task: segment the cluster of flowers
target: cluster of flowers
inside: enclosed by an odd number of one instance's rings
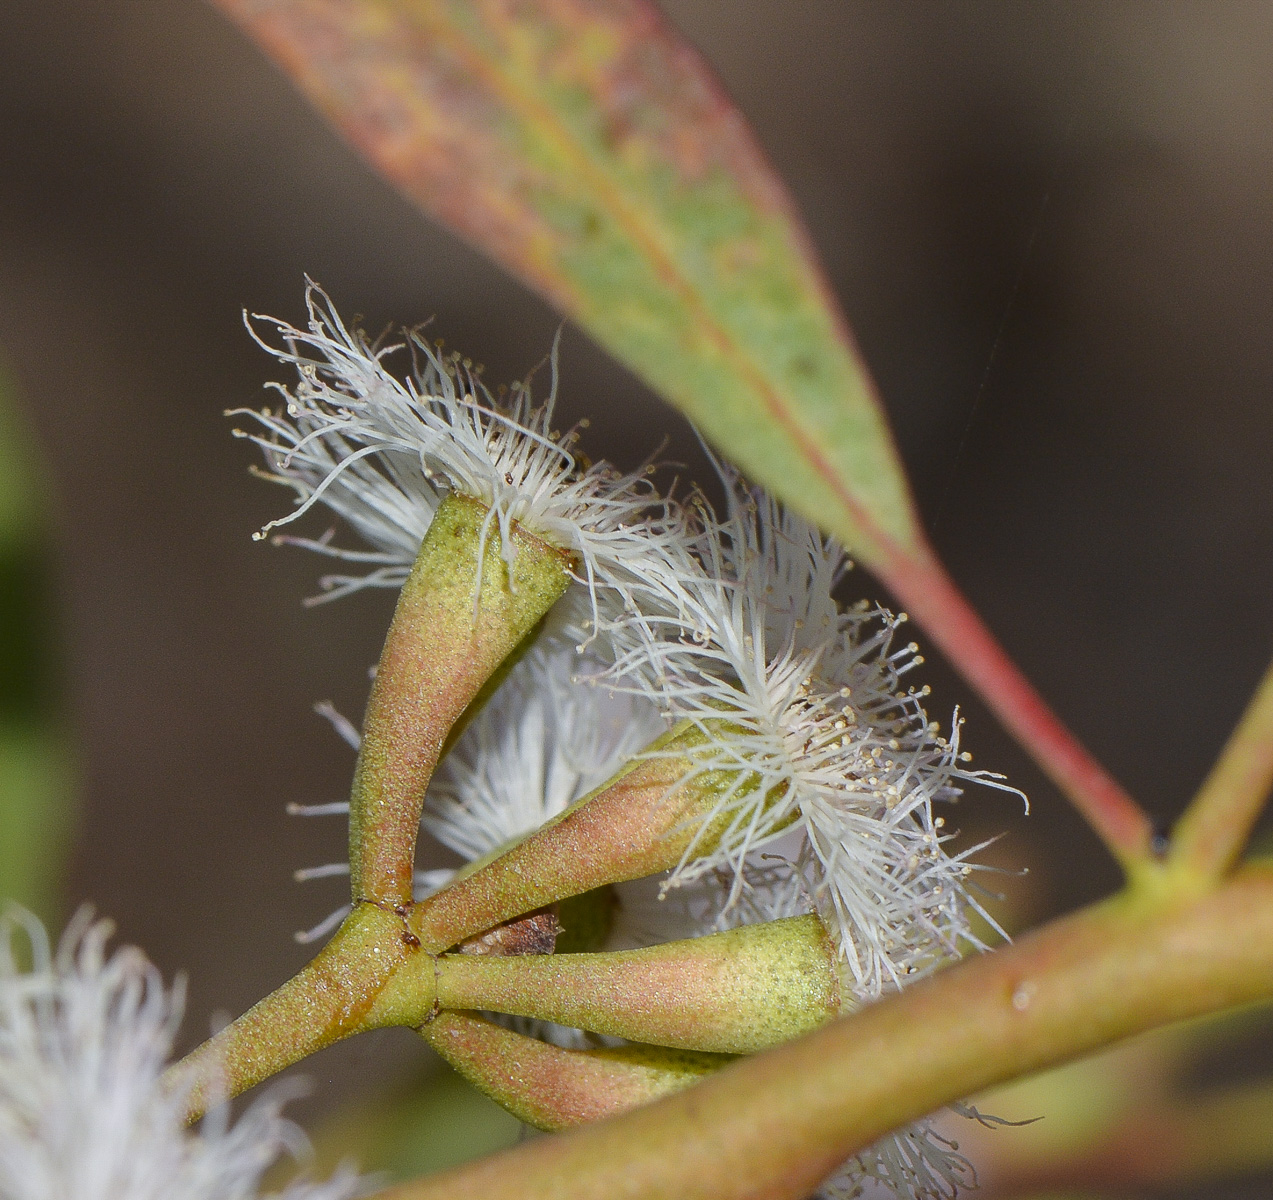
[[[575,553],[577,580],[526,654],[442,763],[428,793],[422,825],[469,862],[515,842],[591,791],[678,721],[698,730],[687,788],[698,774],[734,780],[716,798],[707,824],[725,831],[711,846],[691,844],[676,869],[663,879],[619,885],[605,949],[645,945],[798,913],[817,912],[839,949],[845,990],[855,1003],[868,1002],[982,944],[974,932],[970,853],[951,855],[937,803],[954,800],[970,780],[1003,787],[998,777],[966,768],[957,715],[948,737],[922,708],[928,691],[903,682],[923,660],[915,643],[897,644],[904,617],[864,603],[843,609],[835,595],[850,564],[836,543],[722,466],[726,510],[719,516],[698,492],[684,505],[656,493],[646,469],[627,476],[575,456],[576,432],[552,432],[557,356],[552,357],[552,394],[537,408],[525,386],[493,396],[469,361],[445,356],[412,331],[404,344],[375,344],[342,323],[321,291],[310,286],[307,330],[274,322],[283,345],[266,347],[300,373],[281,410],[255,413],[269,477],[294,489],[298,506],[278,526],[324,501],[373,549],[340,549],[330,540],[285,539],[371,570],[325,578],[325,598],[405,579],[440,498],[453,491],[486,503],[508,556],[510,522]],[[904,1196],[949,1197],[972,1173],[966,1161],[926,1123],[890,1138],[846,1164],[824,1189],[828,1197],[854,1195],[871,1179]],[[417,874],[421,898],[448,882],[450,871]],[[578,1045],[585,1033],[540,1026],[536,1034]],[[407,350],[412,371],[399,378],[384,360]],[[320,937],[344,914],[341,910],[304,936]],[[299,873],[304,878],[348,869],[335,865]],[[329,804],[303,812],[346,811]]]
[[[947,738],[922,707],[927,691],[904,683],[922,660],[914,643],[898,645],[904,617],[864,603],[845,609],[835,597],[849,564],[841,547],[722,466],[723,516],[696,492],[686,504],[658,494],[647,468],[626,475],[576,456],[576,434],[552,431],[554,392],[538,407],[525,386],[492,396],[469,361],[444,356],[414,331],[400,344],[376,344],[342,323],[323,294],[311,285],[307,330],[274,322],[283,344],[268,348],[300,373],[278,409],[252,412],[269,477],[294,489],[299,503],[280,525],[323,503],[346,521],[366,545],[344,550],[330,540],[288,539],[363,570],[328,577],[323,598],[404,583],[438,506],[453,492],[487,507],[483,536],[511,563],[516,526],[572,554],[575,581],[535,639],[442,762],[425,799],[423,828],[469,863],[534,832],[632,761],[671,754],[688,764],[678,789],[711,779],[703,829],[665,876],[614,885],[593,949],[640,947],[810,912],[818,914],[838,952],[847,1007],[869,1002],[979,945],[967,852],[952,855],[937,804],[954,800],[968,781],[1004,786],[997,777],[968,769],[957,718]],[[250,1108],[235,1126],[216,1113],[197,1132],[183,1129],[186,1095],[159,1083],[180,1015],[181,998],[134,949],[106,955],[107,926],[78,917],[54,955],[35,921],[11,917],[0,933],[0,1195],[28,1200],[165,1196],[250,1200],[268,1166],[300,1136],[281,1116],[277,1090]],[[834,1200],[880,1185],[899,1196],[944,1200],[972,1178],[971,1165],[925,1121],[853,1157],[822,1188]],[[345,1200],[360,1184],[343,1172],[324,1184],[293,1183],[285,1200]],[[522,1031],[572,1047],[596,1041],[585,1031],[523,1021]],[[16,926],[26,925],[34,967],[22,971],[11,943]],[[447,885],[453,871],[418,873],[418,898]],[[412,369],[396,376],[385,361],[406,351]],[[302,938],[322,937],[345,913],[341,909]],[[304,878],[348,872],[343,863],[299,873]],[[357,747],[358,731],[330,711],[337,728]],[[349,811],[335,803],[300,810],[312,814]],[[668,730],[689,731],[668,750]]]

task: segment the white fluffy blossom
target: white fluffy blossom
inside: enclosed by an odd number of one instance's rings
[[[106,951],[111,927],[83,912],[72,921],[54,954],[39,923],[27,914],[12,911],[0,920],[0,1200],[251,1200],[259,1196],[262,1175],[283,1155],[304,1148],[303,1134],[280,1116],[281,1098],[269,1095],[253,1104],[233,1126],[219,1110],[193,1132],[184,1127],[185,1093],[165,1089],[160,1082],[181,1016],[182,987],[166,990],[157,970],[135,947]],[[346,1171],[323,1183],[295,1182],[279,1194],[281,1200],[344,1200],[359,1193],[358,1181]],[[33,966],[21,970],[14,933],[25,928]]]
[[[999,784],[999,777],[961,767],[958,714],[949,739],[928,719],[921,702],[929,690],[905,686],[903,677],[923,660],[915,643],[897,646],[897,629],[906,618],[863,603],[843,611],[832,594],[848,565],[838,545],[760,492],[745,491],[727,472],[728,510],[722,522],[699,500],[697,532],[680,555],[645,573],[635,607],[607,630],[618,648],[605,682],[634,691],[658,704],[671,719],[690,721],[705,740],[692,753],[695,776],[712,772],[732,780],[716,801],[709,820],[726,824],[718,849],[691,845],[672,880],[683,884],[725,867],[734,880],[724,908],[739,902],[747,888],[745,865],[754,852],[795,829],[800,837],[794,857],[809,880],[813,902],[838,941],[852,994],[867,1001],[979,944],[970,928],[967,853],[951,857],[943,850],[945,819],[933,814],[933,803],[957,799],[961,781]]]
[[[886,1137],[854,1156],[823,1184],[818,1194],[819,1200],[851,1200],[880,1191],[898,1197],[913,1197],[917,1200],[953,1200],[961,1188],[976,1187],[976,1172],[968,1159],[958,1152],[958,1144],[944,1137],[931,1120],[924,1120]]]
[[[552,383],[546,403],[535,406],[527,383],[493,396],[470,360],[443,354],[412,329],[401,342],[380,343],[342,321],[321,289],[310,283],[307,289],[308,324],[305,330],[259,315],[252,321],[274,326],[282,345],[271,345],[249,325],[260,345],[299,373],[295,385],[271,384],[283,396],[282,408],[232,411],[256,419],[262,432],[235,432],[262,447],[267,463],[266,477],[293,489],[298,503],[293,512],[267,524],[257,537],[290,522],[321,502],[351,525],[370,548],[343,549],[332,544],[329,534],[319,539],[284,539],[366,568],[366,573],[333,575],[323,580],[326,600],[366,586],[398,587],[405,580],[441,498],[454,491],[490,506],[483,537],[497,527],[503,555],[510,562],[516,546],[510,534],[514,523],[575,555],[582,578],[595,595],[598,584],[621,584],[660,533],[646,518],[660,504],[643,471],[622,475],[604,462],[588,464],[576,454],[577,430],[561,434],[552,429],[556,387],[556,347],[551,357]],[[409,356],[410,372],[396,376],[387,365],[391,358]]]
[[[275,322],[284,347],[271,350],[300,373],[281,410],[255,412],[270,477],[293,488],[299,504],[278,526],[323,503],[348,521],[372,549],[338,550],[326,538],[301,543],[369,570],[325,580],[329,595],[404,581],[441,497],[454,491],[487,504],[506,559],[513,553],[513,523],[574,554],[581,584],[554,623],[580,645],[575,659],[555,635],[527,653],[439,766],[424,803],[423,828],[471,862],[532,832],[604,780],[676,721],[696,731],[656,753],[691,758],[685,788],[702,781],[719,790],[704,828],[724,836],[692,844],[668,880],[619,885],[620,921],[607,945],[641,945],[814,910],[838,946],[848,1004],[866,1003],[980,945],[970,917],[980,909],[969,888],[972,849],[952,856],[938,803],[956,800],[969,781],[1004,788],[1000,777],[966,767],[957,712],[947,737],[922,707],[928,691],[905,682],[923,657],[897,634],[907,617],[867,604],[841,608],[834,594],[849,565],[838,544],[723,469],[728,505],[722,520],[698,497],[690,513],[658,497],[641,473],[626,476],[576,460],[574,430],[562,437],[550,430],[557,372],[546,404],[535,407],[525,386],[494,398],[467,361],[442,356],[413,331],[402,344],[382,345],[345,326],[320,291],[310,286],[308,331]],[[921,1200],[949,1197],[972,1176],[970,1165],[925,1121],[855,1156],[823,1189],[830,1200],[857,1195],[873,1184]],[[417,873],[417,897],[445,885],[451,871]],[[411,374],[394,375],[385,360],[404,349],[412,354]],[[336,864],[297,873],[303,879],[346,872]],[[303,937],[316,938],[333,927],[345,908]],[[570,1042],[568,1033],[536,1027],[536,1032]],[[341,804],[300,811],[347,812]]]

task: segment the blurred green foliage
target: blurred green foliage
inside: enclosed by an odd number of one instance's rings
[[[433,1173],[515,1145],[527,1131],[519,1120],[477,1091],[451,1069],[436,1062],[419,1075],[400,1086],[364,1102],[346,1108],[317,1130],[313,1139],[316,1159],[311,1168],[319,1179],[343,1161],[356,1161],[363,1172],[384,1172],[396,1180]]]
[[[22,421],[10,380],[0,373],[0,898],[19,901],[55,925],[59,909],[63,862],[71,828],[73,792],[67,745],[59,711],[52,568],[47,503],[50,492],[33,441]]]

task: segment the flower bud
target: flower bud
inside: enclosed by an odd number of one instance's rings
[[[477,1088],[526,1123],[543,1130],[557,1130],[608,1117],[683,1089],[730,1061],[729,1057],[640,1045],[582,1050],[566,1049],[514,1032],[468,1012],[443,1012],[419,1031],[432,1048]]]
[[[508,560],[491,546],[491,510],[477,501],[452,494],[440,504],[398,601],[369,701],[350,804],[350,861],[353,898],[406,907],[412,901],[414,851],[425,790],[452,728],[498,668],[562,594],[570,581],[568,554],[513,526],[510,534],[516,551]]]

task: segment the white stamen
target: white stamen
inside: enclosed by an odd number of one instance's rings
[[[328,721],[339,736],[357,752],[361,746],[361,734],[351,722],[336,710],[333,704],[327,700],[314,705],[314,711]]]
[[[17,1200],[251,1200],[261,1195],[261,1178],[280,1156],[305,1149],[304,1134],[279,1114],[286,1096],[276,1089],[254,1102],[232,1126],[224,1109],[213,1111],[196,1131],[185,1129],[186,1092],[159,1083],[180,1022],[184,991],[181,982],[167,990],[156,968],[134,947],[107,952],[110,925],[83,909],[70,923],[55,955],[39,923],[27,913],[11,910],[0,921],[0,1192]],[[277,1200],[345,1200],[365,1190],[346,1169],[324,1183],[295,1182],[273,1197]],[[28,972],[18,968],[13,936],[24,930],[34,964]]]
[[[452,491],[488,504],[504,558],[512,563],[514,523],[575,554],[596,610],[598,588],[624,586],[647,553],[676,531],[667,529],[668,510],[641,469],[624,476],[603,462],[584,467],[571,451],[577,433],[558,435],[550,431],[557,385],[557,345],[550,354],[552,385],[544,405],[534,406],[528,386],[513,387],[504,399],[490,394],[469,364],[435,350],[414,330],[402,342],[383,345],[344,325],[324,293],[311,282],[307,287],[308,327],[304,331],[267,317],[252,317],[248,327],[261,346],[298,371],[294,387],[271,385],[286,398],[285,412],[233,410],[256,419],[263,432],[246,435],[262,449],[268,466],[263,476],[292,488],[299,502],[293,512],[267,524],[258,536],[294,520],[320,501],[347,521],[373,550],[345,550],[323,539],[285,539],[349,562],[379,565],[366,575],[334,575],[324,581],[324,601],[369,586],[399,587],[407,576],[439,502]],[[409,349],[414,370],[401,378],[389,371],[387,359]],[[274,326],[284,345],[267,343],[251,322]]]
[[[900,619],[866,605],[842,611],[832,597],[847,562],[839,546],[762,494],[743,490],[733,474],[722,468],[729,495],[727,518],[718,522],[700,497],[697,533],[679,557],[666,556],[661,570],[648,570],[634,593],[637,608],[612,621],[608,634],[616,650],[607,679],[656,702],[674,719],[691,721],[706,740],[694,753],[695,773],[734,772],[736,781],[718,797],[708,820],[724,819],[720,848],[700,858],[692,845],[670,881],[674,886],[724,868],[734,878],[725,905],[738,904],[747,887],[745,866],[754,852],[781,837],[793,822],[803,837],[800,859],[818,881],[819,911],[838,940],[854,994],[864,1001],[958,956],[963,945],[979,946],[967,916],[980,908],[963,885],[962,866],[931,847],[933,802],[957,798],[960,783],[977,781],[1001,788],[1000,777],[959,768],[958,721],[950,741],[932,739],[919,694],[900,691],[900,674],[916,661],[915,643],[896,651],[891,643]]]

